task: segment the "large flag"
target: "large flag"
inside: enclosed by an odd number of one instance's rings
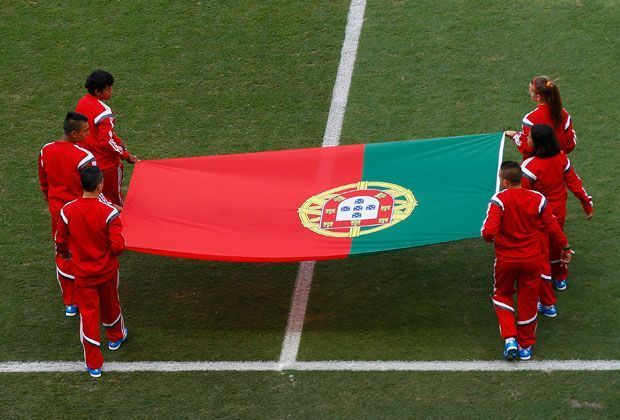
[[[479,231],[490,197],[496,192],[498,165],[502,157],[503,137],[501,133],[457,137],[231,155],[141,161],[136,164],[122,215],[127,246],[134,251],[189,258],[228,261],[292,261],[342,258],[352,254],[364,254],[444,242],[479,236]]]

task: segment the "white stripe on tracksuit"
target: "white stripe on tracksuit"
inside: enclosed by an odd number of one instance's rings
[[[83,331],[83,326],[82,317],[80,313],[80,338],[84,348],[84,344],[83,340],[85,340],[94,345],[100,347],[100,342],[97,341],[86,336]],[[84,354],[85,359],[86,359],[86,354]],[[84,353],[85,353],[85,347],[84,349]]]
[[[117,169],[118,191],[118,196],[119,204],[122,205],[123,203],[121,191],[122,191],[123,173],[123,171],[120,164],[119,166],[118,164]]]
[[[102,322],[102,325],[107,328],[109,328],[115,325],[122,317],[122,313],[120,311],[119,314],[117,318],[111,323],[107,324]]]
[[[533,317],[527,320],[523,321],[517,321],[516,324],[522,326],[527,325],[531,323],[537,319],[537,315],[536,313]]]
[[[508,310],[512,312],[515,312],[514,308],[504,303],[498,301],[494,299],[492,299],[493,303],[501,308]]]

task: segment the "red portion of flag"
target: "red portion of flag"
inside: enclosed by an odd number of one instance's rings
[[[346,257],[350,252],[351,239],[322,236],[304,227],[296,210],[310,197],[336,187],[360,181],[362,176],[364,145],[333,147],[219,156],[142,161],[137,164],[133,174],[122,216],[127,247],[136,251],[180,257],[226,261],[294,261]]]

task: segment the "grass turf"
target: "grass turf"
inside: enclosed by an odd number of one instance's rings
[[[618,198],[611,183],[618,171],[619,146],[615,138],[618,105],[616,81],[618,58],[613,52],[618,43],[611,35],[607,17],[619,14],[611,3],[582,3],[548,2],[526,17],[527,2],[498,3],[489,1],[463,2],[439,2],[451,7],[437,7],[437,2],[393,2],[369,3],[343,131],[343,143],[383,141],[519,129],[522,116],[536,106],[528,99],[527,86],[532,76],[545,73],[558,78],[565,106],[571,114],[579,137],[576,151],[569,156],[595,202],[595,220],[587,222],[577,201],[570,195],[566,231],[575,253],[568,290],[559,294],[557,319],[540,319],[535,358],[588,359],[620,358],[618,277],[620,272],[616,257],[619,251]],[[497,359],[502,346],[491,304],[493,248],[479,239],[464,241],[342,261],[319,262],[311,294],[300,354],[302,359],[425,359]],[[505,158],[519,159],[511,140],[506,141]],[[467,182],[467,175],[454,168],[454,182]]]
[[[21,417],[27,412],[33,417],[57,418],[66,417],[85,418],[108,416],[134,418],[414,418],[469,418],[473,417],[532,418],[550,417],[559,418],[614,418],[618,409],[618,372],[594,372],[578,375],[573,372],[473,373],[407,373],[403,372],[345,373],[324,372],[242,373],[194,373],[155,375],[148,373],[116,373],[95,381],[78,374],[5,374],[0,377],[0,386],[7,391],[0,394],[0,404],[6,417]]]
[[[0,123],[7,137],[0,144],[0,315],[0,360],[78,360],[81,356],[75,319],[64,319],[54,278],[48,216],[36,181],[36,155],[41,145],[60,136],[61,119],[83,93],[82,81],[94,67],[106,68],[117,77],[112,105],[118,113],[118,132],[142,159],[319,146],[322,137],[343,38],[348,2],[238,2],[109,2],[104,10],[94,1],[68,7],[34,2],[3,4],[0,52]],[[596,202],[595,221],[586,224],[574,200],[569,205],[568,233],[576,252],[570,289],[560,296],[560,317],[541,320],[535,358],[618,359],[618,199],[612,184],[617,174],[618,67],[617,10],[613,2],[546,2],[535,7],[527,2],[416,2],[386,1],[368,3],[343,133],[343,144],[475,133],[517,128],[522,115],[532,108],[526,92],[528,78],[543,72],[558,78],[565,104],[574,119],[580,145],[570,157]],[[617,373],[309,373],[292,374],[258,373],[109,374],[95,384],[82,374],[0,374],[2,412],[9,416],[60,417],[71,411],[84,415],[105,412],[105,397],[122,398],[129,416],[353,416],[534,415],[617,416]],[[300,351],[300,359],[458,360],[498,358],[500,344],[490,303],[492,248],[475,240],[318,264]],[[122,351],[106,356],[108,360],[276,360],[279,354],[296,270],[295,265],[239,265],[178,260],[130,253],[122,258],[121,298],[131,335]],[[92,8],[102,16],[100,25],[92,24]],[[455,182],[467,181],[463,174],[455,174]],[[517,157],[508,143],[506,156]]]
[[[15,3],[4,7],[2,26],[3,39],[0,107],[12,111],[1,115],[2,125],[10,132],[21,132],[15,142],[2,142],[0,198],[3,204],[0,264],[2,278],[0,308],[7,321],[0,326],[0,358],[4,360],[79,359],[83,353],[76,339],[77,321],[63,319],[53,267],[49,217],[37,185],[36,160],[39,147],[61,136],[62,118],[84,92],[83,81],[92,68],[104,67],[116,76],[115,94],[110,103],[118,113],[117,128],[134,153],[143,158],[174,157],[313,146],[320,144],[330,102],[348,5],[344,2],[277,2],[248,4],[244,2],[179,4],[143,2],[111,2],[101,28],[86,23],[88,4],[67,8],[51,4]],[[279,355],[296,269],[294,265],[237,265],[183,261],[129,253],[121,259],[121,299],[135,350],[126,352],[123,359],[228,360],[276,359]]]

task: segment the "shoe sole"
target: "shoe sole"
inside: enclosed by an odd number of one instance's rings
[[[75,317],[77,314],[77,312],[73,313],[69,313],[65,312],[65,316],[68,317]]]
[[[127,336],[125,336],[122,340],[117,346],[113,347],[109,344],[108,343],[108,348],[110,351],[114,351],[118,350],[127,339]]]
[[[118,350],[125,341],[127,339],[125,339],[119,344],[118,345],[118,346],[113,347],[109,345],[108,344],[108,348],[110,351],[114,351]]]
[[[531,359],[531,355],[527,357],[518,357],[521,359],[519,360],[526,361]]]
[[[555,289],[558,291],[563,291],[567,289],[567,286],[565,286],[562,288],[556,286]]]
[[[98,378],[102,376],[100,372],[99,374],[94,374],[89,372],[89,375],[94,378]]]
[[[557,313],[552,314],[548,314],[544,312],[540,312],[544,315],[548,317],[553,318],[557,316]]]

